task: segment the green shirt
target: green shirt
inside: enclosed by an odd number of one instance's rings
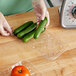
[[[1,12],[5,15],[10,15],[20,13],[31,11],[33,9],[32,6],[32,0],[0,0],[0,12]]]

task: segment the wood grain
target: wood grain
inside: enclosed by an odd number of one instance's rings
[[[46,31],[42,34],[41,35],[39,38],[40,39],[35,40],[33,39],[26,43],[23,43],[23,41],[18,39],[14,36],[13,35],[9,37],[4,37],[0,36],[0,71],[3,71],[6,67],[6,69],[15,63],[19,62],[17,61],[22,61],[23,65],[26,65],[31,69],[32,69],[32,73],[35,73],[31,76],[76,76],[76,34],[75,36],[76,32],[76,29],[63,29],[60,24],[59,20],[58,7],[53,7],[48,9],[50,13],[50,24]],[[33,20],[35,23],[36,19],[36,16],[35,18],[34,12],[27,12],[29,13],[15,14],[17,15],[6,16],[6,18],[8,22],[12,28],[13,30],[24,23],[25,22],[30,21],[28,20]],[[3,72],[2,72],[1,76],[11,76],[8,74],[4,75],[6,74]],[[49,60],[53,58],[56,59],[57,60]],[[58,58],[56,57],[60,56],[58,55],[62,55]],[[27,60],[29,62],[26,64]],[[61,53],[66,52],[63,54]],[[47,46],[46,48],[44,47]],[[53,47],[53,51],[52,49]]]

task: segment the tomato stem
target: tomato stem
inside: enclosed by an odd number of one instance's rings
[[[20,73],[22,73],[22,70],[17,71]]]

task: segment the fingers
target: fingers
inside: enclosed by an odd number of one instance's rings
[[[42,20],[44,20],[46,14],[44,9],[42,12],[41,19]]]
[[[9,36],[11,34],[6,31],[4,29],[1,25],[0,27],[0,34],[4,36]]]
[[[4,36],[9,36],[12,32],[12,30],[5,18],[1,12],[0,14],[0,34]]]
[[[4,28],[8,33],[12,34],[12,30],[11,30],[10,26],[4,26]]]
[[[12,34],[12,30],[8,23],[7,22],[3,22],[5,23],[2,25],[4,25],[4,29],[9,33]]]
[[[50,23],[50,20],[48,10],[45,15],[45,11],[40,17],[37,17],[37,24],[38,26],[42,19],[43,21],[45,17],[47,17],[47,21],[48,20],[46,25],[45,28],[47,28]]]
[[[45,16],[45,12],[42,12],[42,15],[37,15],[37,24],[38,26],[41,21],[42,20],[44,20]]]
[[[47,12],[46,16],[48,21],[47,22],[46,26],[44,27],[47,28],[50,23],[49,13]]]
[[[38,26],[41,21],[40,17],[37,17],[37,24]]]

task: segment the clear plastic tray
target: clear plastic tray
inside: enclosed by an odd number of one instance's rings
[[[0,76],[11,76],[11,72],[14,67],[20,65],[22,65],[26,67],[29,71],[31,75],[32,76],[42,76],[42,72],[41,74],[37,69],[35,65],[34,67],[33,63],[32,65],[31,62],[27,61],[23,60],[25,61],[19,61],[18,63],[11,65],[8,69],[8,66],[5,66],[1,68],[0,66]]]
[[[11,70],[12,70],[14,66],[21,65],[25,66],[30,71],[31,75],[32,76],[46,76],[45,72],[48,72],[50,68],[50,65],[47,64],[47,67],[46,64],[48,60],[48,59],[53,60],[60,56],[63,52],[76,48],[76,38],[75,33],[76,35],[76,30],[71,30],[73,31],[69,30],[62,32],[58,31],[60,32],[57,32],[57,34],[53,32],[51,32],[48,30],[49,31],[45,31],[39,38],[40,39],[31,39],[33,40],[27,43],[27,47],[35,51],[37,51],[37,53],[39,53],[44,59],[43,60],[45,61],[42,61],[40,57],[40,59],[36,59],[37,62],[38,60],[37,66],[34,64],[33,63],[34,60],[33,59],[31,63],[31,60],[27,60],[21,61],[16,64],[10,65],[12,66],[8,68],[8,66],[3,67],[1,68],[0,66],[0,76],[10,76],[11,72]],[[43,63],[38,62],[41,60],[42,62]],[[44,70],[45,71],[40,71],[40,70]],[[54,64],[53,68],[55,66]]]
[[[47,30],[43,33],[41,34],[39,38],[35,40],[34,38],[32,41],[31,41],[27,43],[29,47],[30,48],[36,51],[42,56],[43,56],[48,59],[53,60],[54,60],[60,56],[60,55],[66,51],[76,48],[76,38],[75,33],[76,31],[75,30],[69,31],[71,30],[65,30],[63,33],[61,30],[57,30],[57,34],[56,32],[51,32],[49,28],[48,30]]]

